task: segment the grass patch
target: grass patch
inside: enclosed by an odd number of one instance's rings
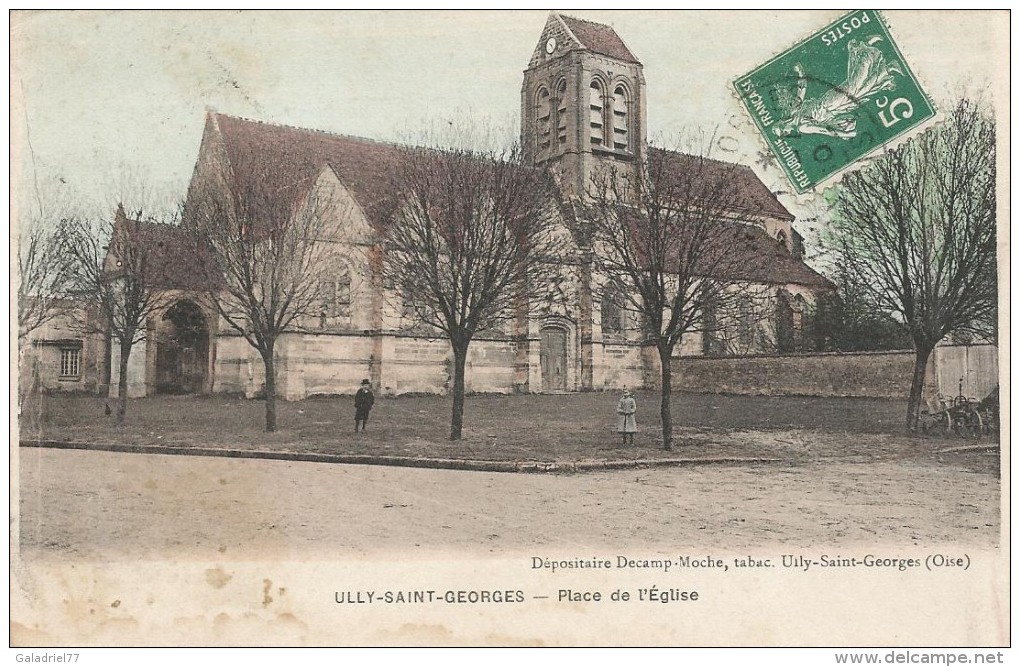
[[[264,433],[264,402],[232,396],[157,396],[130,401],[125,425],[117,428],[105,413],[105,399],[84,395],[38,395],[27,399],[21,416],[22,440],[66,440],[102,443],[163,444],[241,449],[511,461],[567,461],[643,459],[681,456],[689,458],[746,457],[780,458],[792,462],[826,459],[867,461],[905,458],[933,450],[931,442],[907,437],[901,433],[905,402],[871,399],[675,394],[672,404],[676,439],[674,452],[663,451],[659,437],[659,395],[654,392],[637,392],[639,432],[632,447],[623,447],[615,430],[616,393],[584,393],[553,395],[475,395],[466,397],[464,439],[454,442],[448,441],[451,398],[436,396],[407,396],[377,399],[366,433],[353,433],[353,396],[318,396],[295,402],[278,402],[279,432]]]

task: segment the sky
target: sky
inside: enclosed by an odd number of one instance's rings
[[[167,197],[183,197],[197,156],[206,109],[263,121],[398,142],[467,113],[517,132],[522,75],[549,14],[545,11],[198,12],[190,11],[63,11],[15,12],[11,18],[12,191],[23,198],[27,183],[84,207],[111,208],[117,198],[129,198],[131,189],[155,191]],[[643,12],[575,10],[564,13],[612,25],[643,64],[647,84],[648,138],[668,138],[689,130],[732,132],[736,151],[728,156],[751,164],[770,188],[802,219],[809,216],[814,199],[792,197],[781,173],[754,163],[761,145],[731,90],[731,82],[838,17],[839,11],[782,11]],[[1002,103],[1008,100],[1009,12],[884,12],[893,35],[928,95],[943,105],[964,90]]]

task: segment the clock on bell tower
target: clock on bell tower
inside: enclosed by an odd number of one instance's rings
[[[522,143],[535,164],[549,166],[568,197],[585,192],[595,171],[607,164],[624,171],[631,170],[644,155],[646,134],[645,126],[644,79],[641,64],[612,27],[554,13],[549,16],[525,74],[522,89]]]

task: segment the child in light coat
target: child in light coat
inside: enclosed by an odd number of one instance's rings
[[[623,445],[633,445],[634,434],[637,430],[635,412],[636,414],[636,403],[632,393],[628,390],[624,390],[623,396],[620,399],[617,406],[617,431],[623,436]]]

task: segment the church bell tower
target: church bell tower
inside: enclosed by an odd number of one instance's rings
[[[632,173],[643,158],[646,144],[645,83],[641,64],[612,27],[554,13],[549,17],[524,75],[522,90],[522,143],[534,164],[547,166],[554,174],[565,196],[571,198],[581,195],[590,187],[592,175],[610,164],[620,173]]]

